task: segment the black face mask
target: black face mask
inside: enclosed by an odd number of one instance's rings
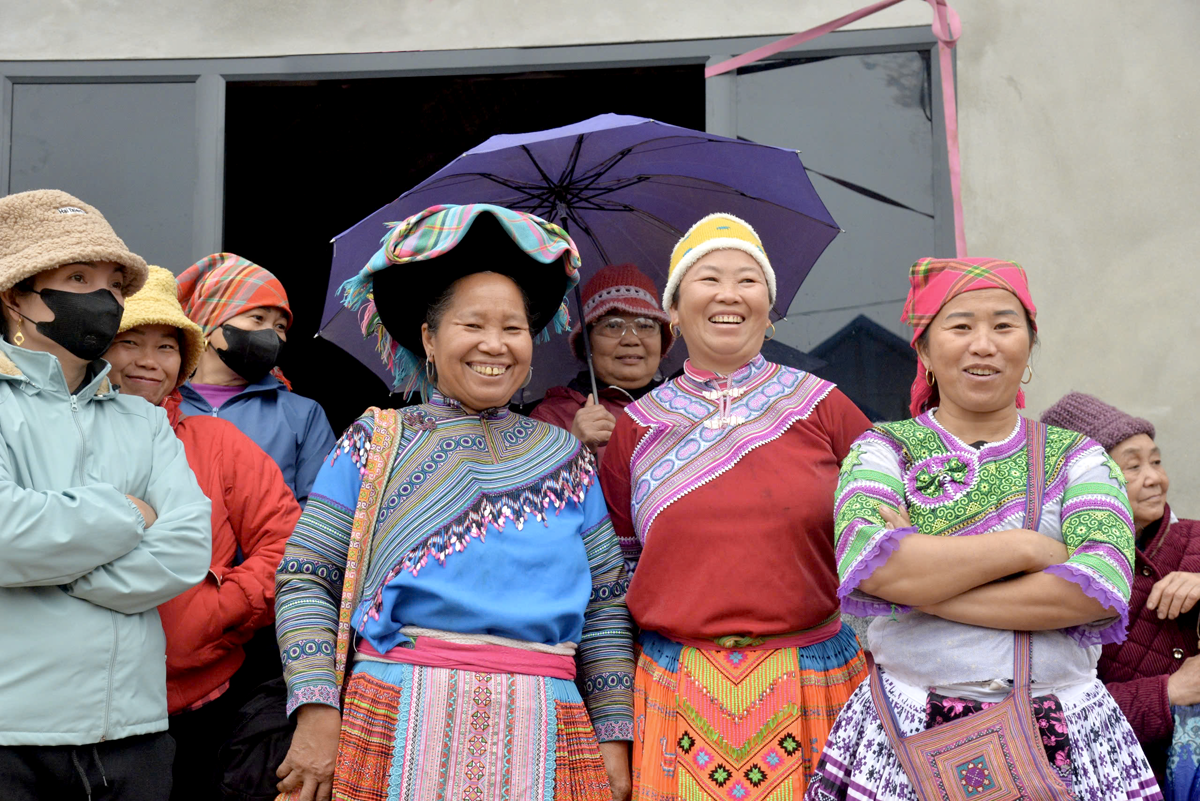
[[[266,376],[277,363],[282,351],[284,342],[275,331],[268,329],[248,331],[229,324],[220,326],[227,343],[226,349],[215,349],[218,356],[228,367],[250,383],[256,383]]]
[[[54,313],[54,320],[35,322],[24,315],[20,315],[33,324],[40,334],[57,343],[79,359],[90,362],[101,357],[108,349],[119,330],[123,309],[111,291],[103,288],[86,294],[52,289],[44,289],[37,292],[49,310]]]

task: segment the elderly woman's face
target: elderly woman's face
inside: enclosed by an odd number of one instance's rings
[[[656,374],[661,359],[662,343],[662,329],[657,321],[633,313],[616,311],[598,318],[591,326],[589,335],[594,367],[597,378],[607,384],[628,389],[638,389],[648,384]]]
[[[1132,509],[1135,526],[1139,532],[1149,525],[1161,519],[1165,511],[1169,479],[1162,462],[1161,452],[1151,437],[1143,432],[1118,443],[1108,453],[1122,470],[1126,481],[1128,498]]]
[[[1014,405],[1032,347],[1031,336],[1023,307],[1017,297],[1006,290],[995,288],[964,292],[946,303],[928,327],[926,341],[917,343],[922,361],[933,373],[942,406],[963,413],[979,414],[999,411]]]
[[[422,337],[427,357],[433,361],[437,371],[437,386],[441,393],[460,402],[465,410],[473,413],[507,404],[515,392],[528,377],[532,354],[532,340],[522,292],[512,280],[498,273],[475,273],[456,282],[451,303],[434,331],[422,325]]]
[[[677,300],[670,311],[672,324],[679,326],[688,349],[689,357],[695,366],[723,374],[730,373],[750,361],[761,349],[769,321],[769,292],[762,269],[753,257],[741,250],[723,249],[707,254],[689,269],[680,282]]]

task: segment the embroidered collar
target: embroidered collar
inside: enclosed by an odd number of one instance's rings
[[[445,395],[436,390],[432,390],[428,401],[420,406],[428,409],[435,417],[447,419],[458,417],[477,417],[481,420],[497,420],[507,418],[511,413],[507,406],[493,407],[474,413],[467,412],[458,400]]]
[[[685,364],[685,374],[663,385],[626,408],[626,414],[649,431],[640,439],[631,457],[632,503],[635,528],[643,542],[654,519],[670,504],[730,469],[751,450],[781,437],[793,423],[806,418],[835,385],[805,372],[774,364],[760,356],[725,378]]]

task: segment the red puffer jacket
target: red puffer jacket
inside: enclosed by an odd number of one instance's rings
[[[1197,655],[1199,648],[1197,628],[1200,606],[1174,620],[1158,620],[1157,613],[1144,608],[1153,585],[1172,571],[1200,572],[1200,520],[1180,520],[1170,523],[1171,513],[1167,506],[1158,531],[1144,548],[1137,551],[1130,607],[1133,614],[1125,643],[1104,646],[1097,673],[1128,719],[1160,780],[1164,777],[1167,751],[1173,731],[1173,718],[1167,696],[1167,680],[1187,658]]]
[[[211,417],[180,415],[178,390],[162,403],[201,488],[212,502],[212,558],[209,572],[203,582],[158,608],[166,636],[168,708],[171,715],[184,710],[228,681],[245,660],[243,646],[258,629],[273,623],[275,572],[301,511],[277,464],[232,423]],[[234,565],[239,548],[244,560]]]

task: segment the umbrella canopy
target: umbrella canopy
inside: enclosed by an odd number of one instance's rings
[[[359,272],[378,249],[388,223],[402,220],[434,204],[488,203],[528,212],[566,227],[580,250],[584,281],[605,264],[631,262],[664,287],[671,250],[683,233],[702,216],[720,211],[744,218],[756,228],[776,274],[777,294],[773,318],[783,318],[800,285],[839,230],[809,180],[796,151],[703,133],[640,117],[606,114],[569,126],[534,133],[495,136],[461,156],[412,189],[335,238],[333,263],[320,334],[357,357],[391,384],[371,342],[364,341],[358,319],[342,306],[339,286]],[[566,382],[580,367],[563,338],[539,348],[528,397],[539,397],[547,387]],[[676,362],[683,358],[682,348],[676,348]]]

